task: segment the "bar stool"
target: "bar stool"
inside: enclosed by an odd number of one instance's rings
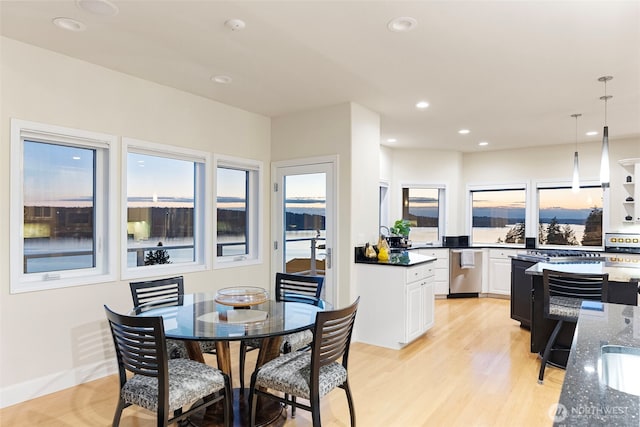
[[[607,301],[608,289],[608,274],[586,274],[568,273],[544,269],[543,274],[543,284],[544,318],[558,321],[547,342],[543,355],[539,372],[538,383],[543,384],[544,373],[552,351],[569,351],[569,349],[554,347],[557,337],[565,322],[577,323],[579,312],[583,300]]]

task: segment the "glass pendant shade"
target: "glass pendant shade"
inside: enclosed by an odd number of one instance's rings
[[[601,159],[600,180],[602,187],[608,187],[610,182],[609,154],[608,139],[608,126],[605,126],[603,132],[603,137]]]
[[[574,153],[573,178],[572,181],[572,190],[575,194],[576,193],[578,192],[580,188],[579,175],[579,164],[578,153],[576,150]]]

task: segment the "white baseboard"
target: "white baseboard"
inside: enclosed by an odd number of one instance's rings
[[[38,378],[4,388],[0,390],[0,408],[3,408],[75,386],[111,375],[117,373],[117,366],[115,361],[105,361],[91,365],[84,366],[71,370]]]

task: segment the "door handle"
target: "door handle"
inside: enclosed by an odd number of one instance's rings
[[[329,269],[333,267],[331,267],[332,263],[332,248],[326,248],[326,254],[325,258],[326,262],[326,268]]]

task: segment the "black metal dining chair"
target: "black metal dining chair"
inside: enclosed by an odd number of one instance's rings
[[[168,356],[162,316],[142,317],[122,315],[112,311],[105,305],[105,310],[113,339],[118,367],[120,391],[118,401],[113,420],[113,426],[118,426],[124,409],[132,405],[136,405],[156,413],[158,426],[164,426],[187,419],[195,412],[203,409],[219,401],[223,400],[225,426],[231,427],[232,405],[232,395],[228,376],[219,370],[200,362],[181,358],[171,360]]]
[[[542,357],[538,380],[538,384],[543,384],[544,374],[552,351],[569,351],[569,348],[561,348],[555,347],[557,338],[564,324],[568,322],[577,323],[579,312],[583,301],[587,300],[607,302],[608,294],[608,274],[586,274],[568,273],[544,269],[543,274],[543,296],[544,318],[556,320],[557,322],[546,344]]]
[[[183,276],[178,276],[167,278],[134,282],[129,282],[134,307],[140,307],[143,311],[145,306],[149,307],[153,307],[155,303],[172,303],[181,304],[181,299],[184,294],[184,281]],[[170,358],[189,358],[187,350],[183,341],[177,340],[167,339],[167,345]],[[200,341],[199,343],[202,353],[215,354],[215,341]]]
[[[311,351],[288,353],[270,361],[260,367],[252,374],[249,399],[250,409],[250,425],[255,427],[257,397],[261,396],[312,412],[313,427],[321,426],[320,407],[320,398],[338,386],[345,390],[350,413],[350,426],[355,427],[355,412],[351,392],[349,387],[347,366],[352,335],[359,299],[344,309],[317,312],[312,338]],[[302,403],[296,399],[297,397],[309,400],[309,404]]]
[[[319,304],[321,300],[321,296],[324,280],[324,276],[309,276],[297,274],[285,273],[276,273],[275,294],[275,301],[298,302],[315,305]],[[283,336],[280,351],[282,353],[288,353],[308,348],[313,338],[312,334],[310,330],[303,331]],[[240,341],[239,364],[240,390],[244,390],[244,381],[246,357],[246,353],[260,348],[262,340],[258,339]]]

